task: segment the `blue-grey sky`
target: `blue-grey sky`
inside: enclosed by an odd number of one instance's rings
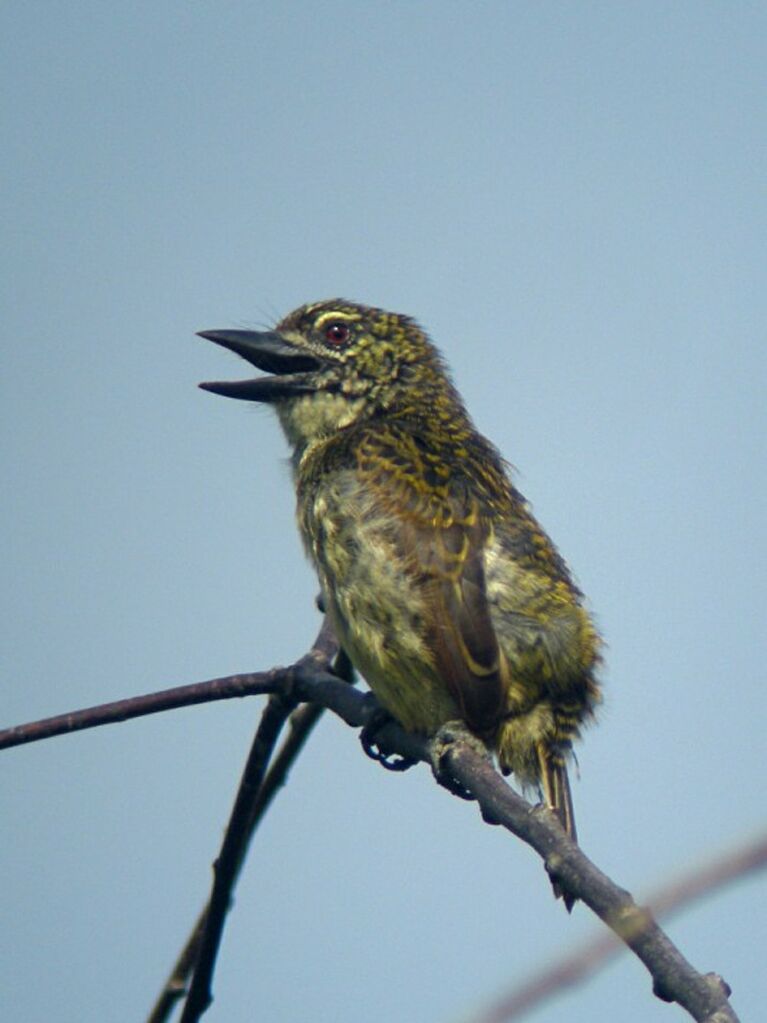
[[[619,882],[641,893],[764,827],[765,611],[765,452],[767,12],[759,3],[244,3],[77,3],[5,3],[0,19],[3,126],[3,576],[1,721],[8,724],[208,677],[289,662],[304,651],[318,627],[314,579],[297,541],[285,445],[269,412],[201,393],[198,380],[241,376],[239,360],[194,337],[196,329],[268,323],[303,302],[338,295],[416,315],[443,349],[477,422],[517,468],[516,481],[572,566],[607,639],[604,710],[580,748],[576,806],[583,848]],[[425,769],[391,777],[361,755],[353,732],[325,720],[259,834],[240,885],[222,953],[209,1020],[453,1023],[598,926],[582,906],[568,919],[532,853],[434,785]],[[0,962],[3,1016],[30,1023],[141,1020],[200,905],[260,705],[253,700],[186,710],[15,750],[3,755]],[[764,1003],[765,887],[751,880],[676,919],[669,928],[695,966],[726,976],[743,1019],[757,1019]],[[680,1011],[653,1000],[644,969],[627,957],[589,985],[538,1012],[539,1021],[619,1018],[628,1023],[680,1019]]]

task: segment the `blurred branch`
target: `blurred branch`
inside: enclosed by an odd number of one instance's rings
[[[661,1000],[678,1002],[698,1023],[737,1023],[737,1017],[728,1002],[729,988],[718,975],[697,973],[654,920],[650,911],[636,905],[630,895],[605,876],[565,834],[553,813],[544,807],[533,807],[511,789],[473,742],[451,735],[446,727],[430,742],[406,732],[393,721],[376,732],[376,745],[383,751],[408,759],[435,762],[438,781],[456,792],[456,783],[477,799],[484,821],[503,826],[539,852],[549,873],[564,891],[586,903],[643,962],[653,978],[653,991]],[[283,705],[292,706],[300,702],[316,704],[331,710],[354,728],[368,724],[377,708],[375,700],[352,689],[348,684],[319,667],[310,654],[289,668],[219,679],[38,722],[0,733],[0,747],[179,706],[260,692],[274,694]],[[243,849],[242,836],[248,829],[238,824],[239,835],[227,852],[227,870],[236,875]],[[253,773],[262,778],[266,760]],[[216,872],[222,872],[223,849]]]
[[[603,967],[621,951],[622,947],[614,933],[601,933],[575,951],[542,969],[487,1009],[467,1019],[465,1023],[509,1023],[522,1018],[545,1001],[559,994],[565,989],[583,982]],[[726,885],[767,867],[767,836],[762,836],[742,845],[658,891],[647,900],[650,910],[658,917],[668,916],[700,899],[713,894]]]

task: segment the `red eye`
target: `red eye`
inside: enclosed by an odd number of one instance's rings
[[[325,338],[328,343],[334,346],[340,346],[344,344],[349,340],[350,334],[350,329],[347,324],[340,322],[329,324],[325,329]]]

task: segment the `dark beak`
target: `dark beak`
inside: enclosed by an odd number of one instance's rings
[[[214,342],[238,354],[252,365],[273,375],[235,382],[208,382],[198,385],[203,389],[220,395],[247,400],[268,402],[304,393],[312,393],[316,388],[311,382],[312,373],[321,367],[320,361],[308,353],[292,345],[276,332],[261,332],[242,330],[199,331],[199,336]]]

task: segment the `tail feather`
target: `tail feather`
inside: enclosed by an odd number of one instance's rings
[[[552,751],[541,742],[537,747],[542,789],[546,805],[556,813],[564,829],[572,841],[577,842],[577,837],[571,791],[566,765],[560,753]],[[575,897],[564,891],[556,881],[551,881],[556,898],[562,898],[567,911],[571,911],[575,901]]]

